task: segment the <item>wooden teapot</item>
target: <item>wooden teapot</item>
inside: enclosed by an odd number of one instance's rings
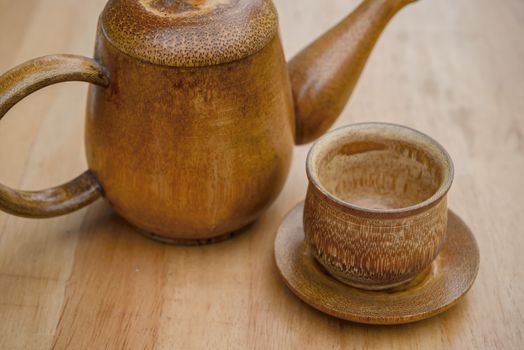
[[[374,44],[387,23],[398,10],[414,0],[366,0],[351,14],[286,63],[279,34],[277,13],[271,0],[109,0],[99,19],[94,59],[70,55],[54,55],[35,59],[10,70],[0,77],[0,118],[15,104],[30,93],[48,85],[65,81],[85,81],[91,83],[87,100],[85,139],[89,170],[67,184],[41,191],[19,191],[0,185],[0,209],[15,215],[30,217],[51,217],[74,211],[104,196],[118,214],[152,237],[168,242],[190,242],[219,239],[255,220],[274,200],[283,187],[290,165],[293,145],[308,143],[326,131],[333,123],[347,102]]]

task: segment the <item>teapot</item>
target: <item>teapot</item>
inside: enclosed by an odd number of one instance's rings
[[[90,82],[86,106],[85,141],[88,170],[73,180],[57,187],[39,191],[21,191],[0,185],[0,209],[15,215],[34,218],[53,217],[81,208],[103,196],[116,212],[141,231],[158,240],[177,243],[209,242],[225,238],[255,220],[272,202],[282,189],[290,167],[293,146],[310,142],[329,129],[347,102],[374,45],[387,23],[401,8],[416,0],[364,0],[353,12],[286,63],[279,34],[277,13],[271,0],[109,0],[99,19],[95,48],[94,59],[71,55],[53,55],[34,59],[7,72],[0,77],[0,119],[15,104],[30,93],[49,85],[66,81]]]

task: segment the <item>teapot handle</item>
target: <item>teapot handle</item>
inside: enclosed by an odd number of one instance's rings
[[[70,81],[83,81],[106,87],[110,84],[109,76],[101,65],[93,59],[72,55],[52,55],[38,58],[29,61],[14,68],[0,76],[0,121],[11,107],[28,95],[42,88],[56,83]],[[53,217],[71,212],[86,206],[101,196],[103,192],[101,185],[91,171],[87,170],[78,177],[60,186],[40,191],[24,191],[12,189],[0,184],[0,209],[14,215],[35,218]]]

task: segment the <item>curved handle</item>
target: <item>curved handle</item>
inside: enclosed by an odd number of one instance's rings
[[[16,67],[0,76],[0,119],[18,102],[31,93],[42,88],[56,83],[68,81],[83,81],[106,87],[111,83],[108,75],[100,64],[93,59],[72,55],[53,55],[34,59]],[[93,174],[88,170],[72,181],[57,187],[40,191],[22,191],[12,189],[0,184],[0,209],[9,213],[20,216],[36,218],[51,217],[68,213],[76,210],[94,201],[102,195],[102,188]]]

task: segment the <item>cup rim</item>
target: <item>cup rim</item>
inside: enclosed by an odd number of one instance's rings
[[[330,200],[346,208],[371,215],[376,214],[407,214],[418,211],[423,208],[430,206],[438,201],[447,194],[452,184],[454,176],[454,164],[449,154],[443,146],[429,135],[412,128],[398,124],[382,122],[364,122],[347,125],[337,128],[327,133],[318,139],[309,150],[306,160],[306,172],[308,179],[312,185]],[[386,129],[410,134],[435,150],[443,157],[445,174],[444,179],[433,195],[423,201],[410,206],[400,208],[388,209],[376,209],[359,206],[339,198],[327,190],[322,184],[318,178],[318,173],[313,168],[313,164],[315,159],[323,145],[338,139],[346,135],[351,130],[358,130],[361,129]]]

